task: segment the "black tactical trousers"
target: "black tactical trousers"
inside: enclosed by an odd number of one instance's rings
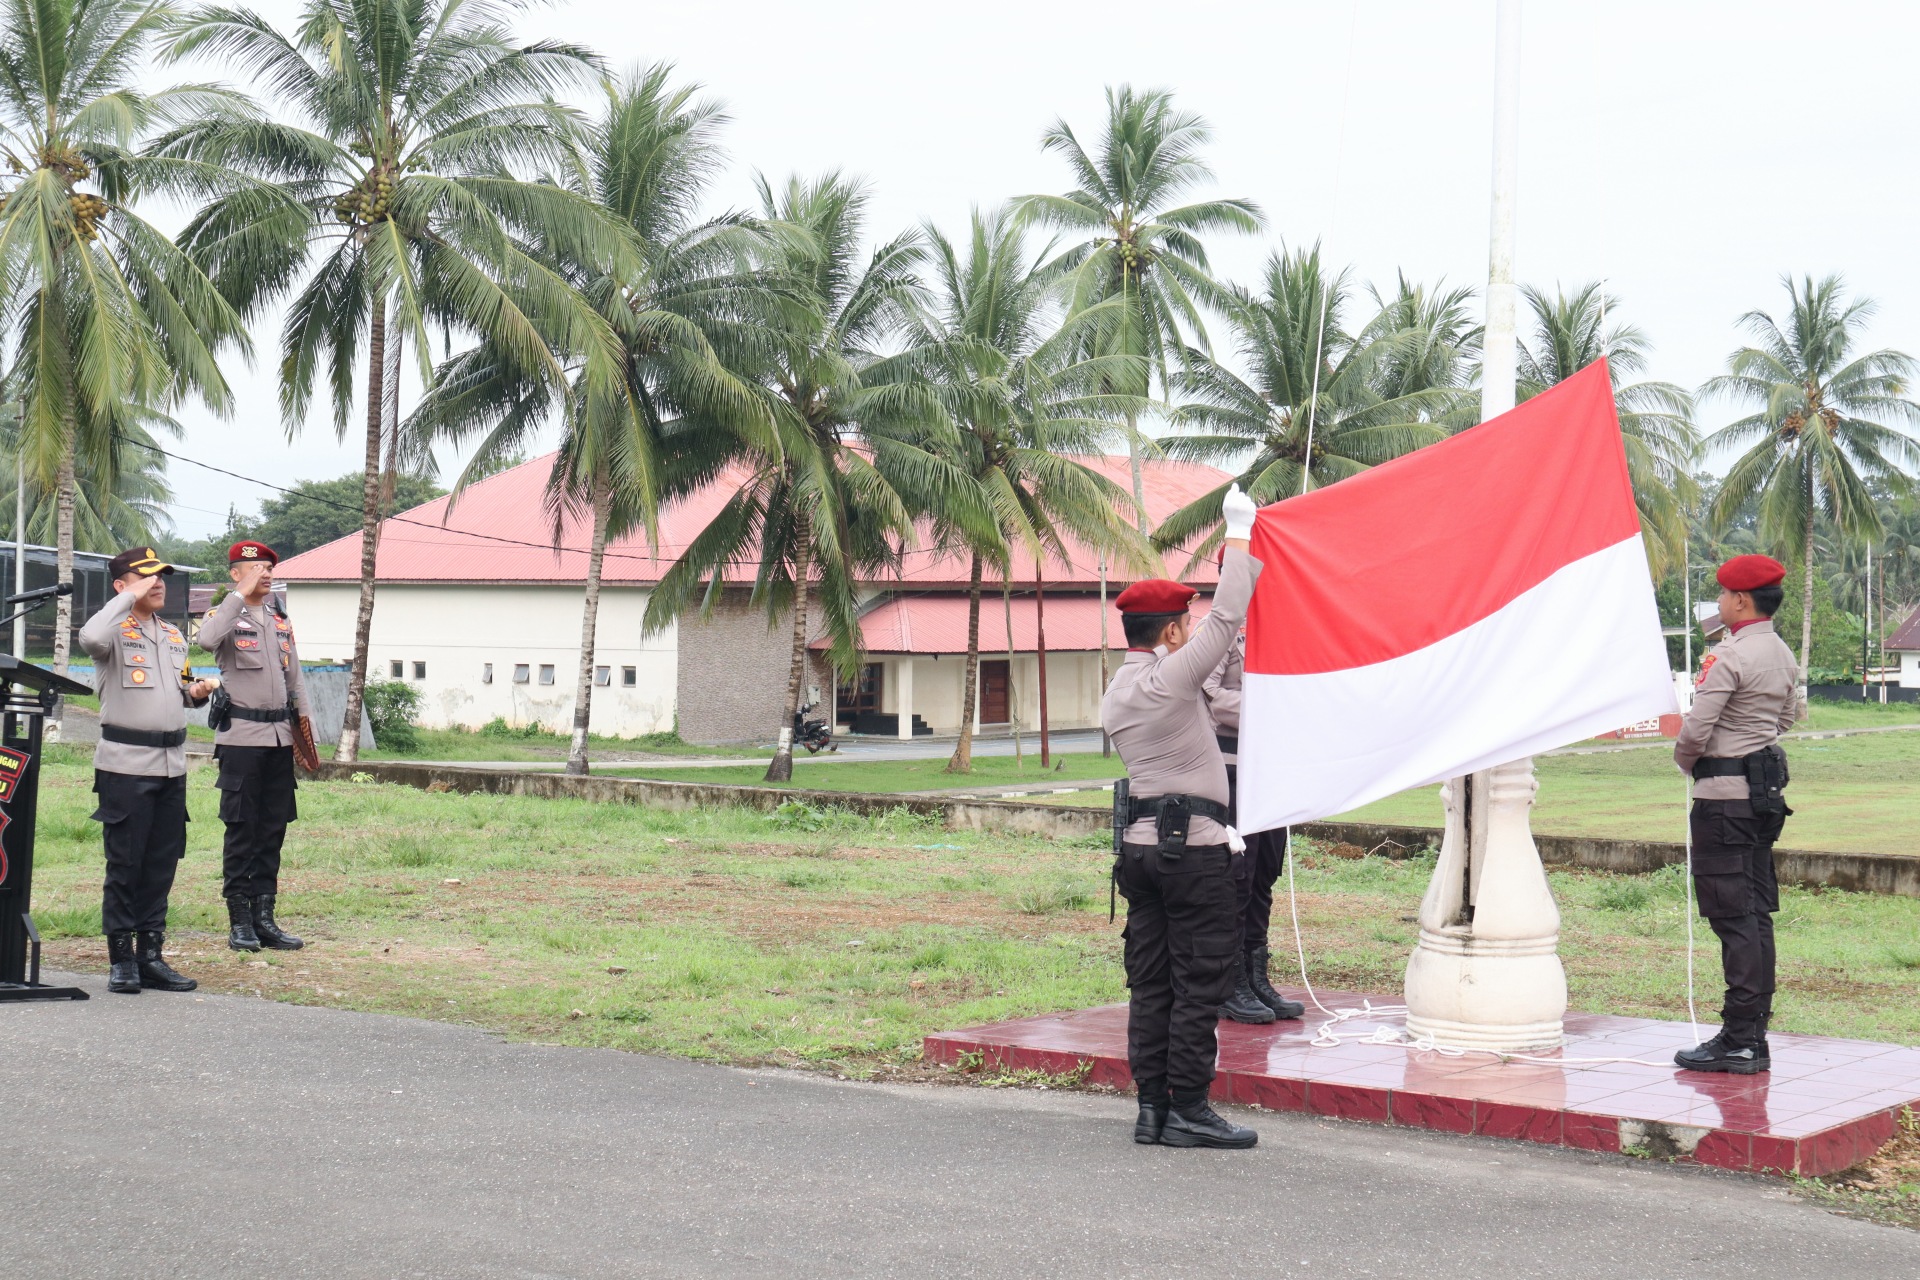
[[[134,775],[96,770],[94,789],[99,801],[93,819],[102,823],[105,860],[102,912],[104,932],[110,934],[134,930],[165,931],[169,895],[186,848],[186,778]]]
[[[1288,833],[1287,828],[1243,834],[1247,847],[1246,854],[1233,858],[1239,937],[1242,950],[1250,952],[1267,946],[1275,885],[1284,870]]]
[[[1248,953],[1267,945],[1274,886],[1283,871],[1289,830],[1281,828],[1252,834],[1241,832],[1248,847],[1245,854],[1232,859],[1240,949]],[[1227,768],[1229,784],[1229,811],[1237,823],[1237,767],[1230,763]]]
[[[1694,800],[1690,817],[1694,879],[1699,910],[1721,942],[1726,993],[1722,1013],[1723,1030],[1737,1045],[1755,1044],[1765,1033],[1775,989],[1775,948],[1773,915],[1780,907],[1772,848],[1783,826],[1784,815],[1756,816],[1748,800]]]
[[[215,749],[219,764],[220,816],[226,827],[223,862],[225,896],[276,894],[282,848],[289,822],[297,818],[293,747],[221,745]]]
[[[1217,1008],[1233,991],[1238,965],[1234,890],[1226,845],[1190,847],[1178,858],[1159,853],[1154,846],[1126,844],[1114,870],[1117,888],[1130,904],[1124,936],[1125,971],[1130,990],[1129,1067],[1144,1097],[1163,1087],[1192,1099],[1203,1098],[1215,1075]]]

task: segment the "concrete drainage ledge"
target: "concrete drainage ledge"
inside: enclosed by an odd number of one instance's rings
[[[1075,838],[1109,831],[1107,810],[1081,806],[634,779],[379,761],[345,765],[324,761],[318,777],[344,781],[359,773],[383,782],[434,790],[578,799],[685,809],[735,805],[769,812],[788,800],[876,815],[900,809],[941,819],[950,830],[999,831],[1045,838]],[[1920,856],[1781,850],[1776,851],[1778,878],[1787,883],[1920,898]],[[1644,873],[1685,862],[1685,846],[1677,843],[1534,834],[1544,863],[1619,873]],[[1359,846],[1371,854],[1403,859],[1439,845],[1443,833],[1437,828],[1378,824],[1317,822],[1299,825],[1296,833],[1318,841]]]

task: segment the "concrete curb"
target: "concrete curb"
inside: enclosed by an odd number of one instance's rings
[[[378,781],[430,790],[575,799],[656,806],[677,811],[730,805],[768,812],[789,801],[876,815],[898,810],[941,819],[950,830],[1002,832],[1046,838],[1079,838],[1110,830],[1105,809],[1066,805],[637,779],[598,775],[584,777],[380,760],[353,764],[323,763],[319,777],[337,781],[363,773]],[[1778,849],[1775,857],[1782,883],[1920,898],[1920,856]],[[1645,873],[1686,862],[1685,845],[1536,833],[1534,839],[1545,864],[1629,874]],[[1378,824],[1317,822],[1297,826],[1297,833],[1319,841],[1352,844],[1389,857],[1404,858],[1439,845],[1442,833],[1438,828]]]

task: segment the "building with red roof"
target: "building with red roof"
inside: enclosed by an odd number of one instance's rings
[[[379,539],[370,678],[413,682],[423,693],[423,724],[477,728],[496,718],[563,731],[572,725],[590,525],[581,517],[555,522],[544,501],[551,454],[523,464],[386,520]],[[777,730],[790,664],[790,624],[773,624],[746,600],[755,565],[734,565],[711,617],[686,619],[651,637],[642,628],[647,599],[660,577],[737,490],[741,477],[726,477],[660,512],[657,544],[638,532],[607,548],[597,632],[593,732],[623,737],[674,729],[693,742],[769,741]],[[862,639],[868,662],[845,686],[830,677],[817,635],[808,687],[832,698],[839,728],[870,733],[956,732],[960,728],[970,560],[963,550],[924,542],[904,553],[898,571],[863,585]],[[1097,722],[1103,617],[1107,642],[1121,645],[1118,612],[1100,607],[1101,559],[1081,546],[1041,567],[1044,604],[1036,599],[1033,567],[1015,565],[1009,608],[999,575],[987,568],[981,621],[982,681],[973,711],[977,724],[1038,723],[1038,630],[1044,612],[1051,724],[1065,729]],[[278,566],[305,658],[351,659],[362,543],[356,533],[284,561]],[[1153,522],[1226,483],[1226,473],[1198,464],[1151,460],[1145,464],[1146,506]],[[1216,569],[1174,551],[1165,568],[1210,592]],[[1132,487],[1126,458],[1100,457],[1089,461],[1124,488]],[[1109,597],[1130,579],[1114,574]]]

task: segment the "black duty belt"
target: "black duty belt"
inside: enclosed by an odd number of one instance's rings
[[[1183,795],[1167,795],[1147,798],[1129,797],[1128,825],[1145,818],[1159,819],[1170,807],[1183,807],[1187,814],[1211,819],[1229,825],[1231,816],[1228,806],[1202,797]]]
[[[100,727],[100,736],[108,741],[126,745],[159,748],[171,748],[183,745],[187,737],[186,730],[160,731],[134,729],[103,723]]]
[[[289,710],[284,707],[268,710],[255,709],[232,705],[227,710],[232,718],[254,722],[271,724],[287,722],[290,717]]]
[[[1724,758],[1708,757],[1697,758],[1691,774],[1696,780],[1714,777],[1746,777],[1748,770],[1745,757]]]
[[[1226,754],[1238,754],[1238,741],[1237,734],[1232,735],[1226,734],[1216,734],[1216,741],[1221,751]]]

